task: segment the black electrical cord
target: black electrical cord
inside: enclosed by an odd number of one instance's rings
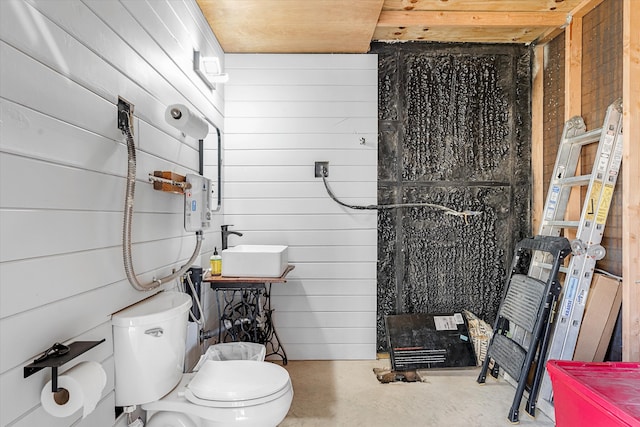
[[[338,204],[345,207],[356,210],[386,210],[403,208],[422,207],[428,207],[441,210],[446,214],[465,217],[465,222],[467,222],[467,216],[475,216],[483,213],[480,211],[473,211],[469,210],[461,211],[457,211],[442,205],[423,202],[419,203],[386,204],[382,205],[378,204],[372,205],[353,205],[345,203],[338,199],[333,193],[328,184],[326,177],[326,171],[322,170],[322,177],[325,188],[329,196]]]

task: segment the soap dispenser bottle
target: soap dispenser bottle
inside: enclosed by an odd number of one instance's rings
[[[215,246],[213,254],[210,258],[211,274],[212,276],[216,276],[221,275],[221,271],[222,261],[221,257],[218,253],[217,248]]]

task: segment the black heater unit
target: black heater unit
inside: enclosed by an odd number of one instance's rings
[[[462,367],[476,366],[476,358],[473,345],[469,335],[467,322],[462,313],[452,313],[450,314],[414,314],[390,315],[385,317],[386,330],[390,352],[392,368],[397,371],[403,371],[419,369]]]

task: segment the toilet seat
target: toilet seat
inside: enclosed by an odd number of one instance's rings
[[[236,400],[208,400],[197,397],[189,387],[199,373],[190,373],[184,374],[180,382],[169,394],[158,400],[141,405],[144,410],[148,411],[149,417],[161,412],[173,412],[187,414],[191,417],[196,417],[221,423],[221,425],[236,424],[240,420],[245,420],[238,425],[265,425],[266,420],[276,420],[271,425],[275,425],[281,421],[288,411],[293,397],[293,389],[287,371],[280,366],[269,362],[249,361],[213,361],[217,363],[223,363],[220,367],[227,370],[225,376],[246,381],[255,370],[267,372],[271,371],[276,381],[261,390],[271,390],[266,395],[251,399],[243,400],[236,395]],[[205,373],[200,377],[207,378],[212,387],[216,386],[216,379]],[[279,374],[286,378],[282,387],[278,385]],[[195,387],[197,390],[200,382],[195,382]],[[249,364],[260,364],[254,368]],[[207,389],[207,385],[202,385],[203,389]]]
[[[253,406],[268,403],[281,397],[290,392],[292,386],[286,385],[275,393],[259,398],[234,401],[228,401],[210,400],[200,399],[194,395],[189,389],[185,390],[184,397],[190,402],[196,405],[205,407],[228,408],[239,408]]]
[[[228,407],[251,406],[265,403],[278,398],[287,393],[291,386],[288,372],[283,368],[273,363],[247,360],[227,361],[218,361],[208,360],[204,364],[190,381],[184,393],[185,398],[194,404],[211,407]]]

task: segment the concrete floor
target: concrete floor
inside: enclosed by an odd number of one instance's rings
[[[290,361],[285,367],[290,374],[294,390],[294,397],[290,411],[279,427],[346,426],[388,427],[419,426],[475,427],[490,426],[510,426],[507,415],[514,396],[515,388],[502,379],[498,381],[489,376],[485,385],[475,383],[480,368],[439,371],[428,371],[426,382],[405,383],[397,382],[386,384],[379,383],[372,368],[389,368],[389,359],[371,361]],[[553,422],[540,411],[534,420],[524,410],[526,400],[523,399],[520,409],[520,426],[554,426]]]

